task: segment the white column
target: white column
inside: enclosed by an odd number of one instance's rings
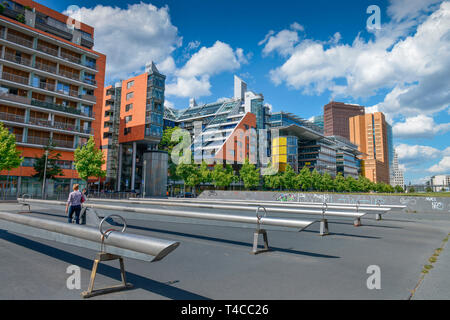
[[[132,169],[131,186],[131,190],[134,190],[135,188],[135,184],[136,166],[136,156],[137,146],[136,142],[133,142],[133,147],[132,164]]]

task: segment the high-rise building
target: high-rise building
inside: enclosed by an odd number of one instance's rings
[[[162,137],[163,131],[165,76],[158,71],[156,66],[153,62],[147,65],[144,73],[120,82],[115,85],[104,88],[105,102],[102,115],[103,126],[102,131],[102,149],[106,157],[107,187],[118,191],[143,190],[144,172],[150,171],[157,166],[161,166],[163,161],[159,163],[159,158],[167,158],[167,154],[158,151],[158,145]],[[153,169],[151,180],[147,179],[147,195],[164,195],[166,188],[165,180]],[[149,190],[148,188],[156,185],[156,180],[160,181],[160,190]]]
[[[365,109],[363,106],[346,104],[341,102],[330,101],[330,103],[324,106],[324,132],[325,136],[340,136],[350,140],[349,123],[349,118],[356,116],[365,114]]]
[[[312,123],[317,126],[321,128],[323,131],[324,129],[324,116],[322,115],[318,116],[316,116],[312,118]]]
[[[33,163],[44,154],[43,148],[51,142],[55,147],[55,151],[61,154],[59,165],[63,170],[63,175],[47,184],[47,194],[67,193],[75,182],[83,184],[73,166],[75,148],[86,143],[91,136],[95,136],[97,146],[100,146],[101,117],[106,56],[93,50],[94,40],[94,30],[91,26],[75,21],[66,16],[31,0],[3,1],[3,9],[0,14],[0,120],[15,135],[18,148],[25,160],[20,167],[8,173],[12,188],[9,193],[40,195],[42,183],[32,177],[35,173]],[[1,178],[8,176],[6,172],[0,172]]]
[[[350,141],[359,147],[359,151],[364,154],[360,157],[363,161],[363,175],[367,178],[374,182],[383,182],[389,184],[390,182],[389,169],[389,155],[388,130],[384,114],[380,112],[375,112],[377,113],[356,116],[349,119]]]
[[[394,152],[394,159],[392,165],[391,172],[392,174],[390,179],[392,187],[399,186],[403,188],[405,187],[404,178],[404,174],[402,170],[400,170],[398,160],[398,156],[397,152]]]

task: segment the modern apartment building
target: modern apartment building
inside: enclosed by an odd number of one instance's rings
[[[404,174],[402,170],[400,170],[398,160],[398,155],[396,151],[394,154],[394,158],[391,170],[391,177],[390,179],[392,187],[399,186],[403,188],[405,187],[404,178]]]
[[[104,88],[104,103],[102,115],[101,148],[106,157],[105,169],[107,173],[106,188],[119,191],[142,190],[145,179],[142,172],[148,173],[153,168],[152,175],[148,178],[147,190],[151,185],[155,185],[155,180],[163,179],[156,171],[154,160],[159,157],[167,159],[167,155],[158,151],[158,145],[162,137],[163,131],[165,76],[158,71],[156,65],[152,62],[146,66],[144,73]],[[153,195],[165,194],[165,183],[162,183],[164,187]],[[147,194],[152,196],[153,191],[149,190]],[[163,165],[160,162],[157,166]]]
[[[189,108],[182,110],[166,108],[164,122],[170,126],[178,126],[190,133],[192,141],[192,149],[195,161],[200,164],[203,159],[210,164],[226,162],[236,166],[242,164],[247,157],[252,163],[258,163],[257,139],[259,130],[263,130],[267,127],[270,114],[269,107],[264,104],[264,96],[248,90],[245,82],[235,75],[234,80],[234,97],[217,102],[201,105],[196,104],[196,100],[191,98]],[[262,151],[267,154],[269,146]]]
[[[331,101],[330,103],[324,106],[324,132],[325,136],[340,136],[350,140],[349,123],[349,118],[356,116],[365,114],[365,109],[363,106],[347,104],[340,102]]]
[[[364,154],[360,157],[363,161],[363,175],[367,178],[374,182],[383,182],[388,184],[390,183],[389,164],[389,149],[388,130],[384,114],[380,112],[375,112],[377,113],[356,116],[349,119],[350,137],[350,141],[359,147],[359,151]]]
[[[316,169],[319,173],[328,173],[332,176],[336,176],[337,172],[341,172],[346,176],[350,175],[356,178],[358,175],[358,164],[357,157],[359,153],[356,146],[345,139],[340,137],[325,137],[322,129],[311,122],[289,113],[281,112],[272,114],[270,123],[272,132],[272,162],[278,165],[279,171],[284,171],[287,163],[297,172],[306,166],[312,170]]]
[[[323,132],[324,128],[324,116],[322,115],[318,116],[316,116],[312,118],[311,122],[315,125],[322,129]]]
[[[66,16],[33,1],[25,0],[3,1],[4,10],[0,14],[0,119],[9,130],[15,134],[18,147],[25,159],[21,167],[13,170],[9,173],[13,187],[9,192],[13,194],[27,193],[37,195],[41,194],[41,184],[37,179],[31,177],[34,173],[33,164],[35,160],[43,155],[43,147],[52,142],[56,151],[61,154],[61,165],[64,175],[48,185],[48,193],[69,191],[72,184],[79,178],[73,166],[75,148],[86,143],[91,136],[100,137],[103,90],[106,56],[93,50],[94,40],[94,29],[86,24],[75,22]],[[2,179],[8,174],[1,171]],[[96,143],[100,147],[100,140],[96,138]]]

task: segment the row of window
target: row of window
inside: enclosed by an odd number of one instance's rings
[[[60,167],[62,169],[74,169],[73,162],[74,161],[64,160],[56,160],[56,165]],[[37,158],[25,157],[24,160],[21,165],[24,167],[33,167],[36,162],[38,159]]]

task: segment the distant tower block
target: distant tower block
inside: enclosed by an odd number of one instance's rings
[[[247,84],[241,79],[237,76],[235,74],[234,79],[234,98],[237,99],[241,99],[243,102],[245,98],[245,93],[247,90]]]
[[[192,108],[197,106],[197,102],[196,102],[195,98],[191,98],[189,102],[189,107]]]

